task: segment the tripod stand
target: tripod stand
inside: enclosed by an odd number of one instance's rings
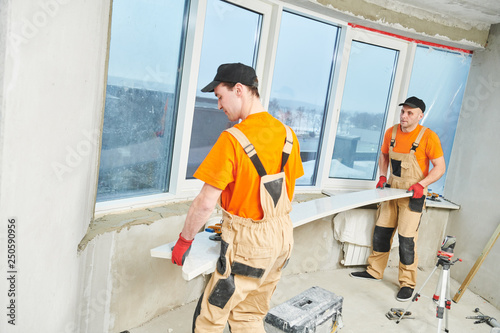
[[[451,306],[450,289],[450,267],[462,259],[457,259],[451,262],[452,253],[442,251],[438,251],[438,260],[436,265],[424,283],[414,296],[411,303],[408,306],[403,312],[401,317],[396,321],[397,325],[402,320],[413,302],[418,301],[421,292],[438,267],[441,267],[438,285],[437,285],[433,300],[438,303],[436,311],[436,316],[438,319],[438,328],[437,333],[441,332],[442,322],[445,318],[445,332],[449,332],[448,327],[448,312],[445,310],[450,310]]]

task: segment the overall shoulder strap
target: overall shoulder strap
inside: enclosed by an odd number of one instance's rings
[[[292,149],[293,145],[293,137],[292,132],[289,126],[285,125],[286,133],[285,143],[283,149],[282,156],[281,171],[283,171],[284,167],[286,164],[290,154],[291,154]]]
[[[395,145],[395,141],[399,124],[397,124],[393,126],[392,134],[391,139],[390,145],[389,149],[392,151]]]
[[[249,157],[257,171],[261,178],[267,174],[264,167],[262,163],[257,155],[255,148],[250,142],[243,132],[237,128],[233,127],[225,130],[235,137],[242,147],[247,155]]]
[[[419,133],[415,141],[412,145],[411,151],[414,152],[415,152],[419,145],[421,139],[427,129],[426,127],[422,127],[422,128]]]

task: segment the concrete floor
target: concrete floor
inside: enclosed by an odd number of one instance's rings
[[[439,266],[421,292],[421,296],[417,302],[399,302],[394,298],[398,290],[397,277],[397,268],[388,267],[382,281],[368,281],[351,278],[348,273],[364,269],[341,269],[286,276],[282,278],[272,299],[271,308],[282,303],[313,286],[324,288],[344,297],[342,317],[344,326],[337,332],[342,333],[385,332],[417,332],[422,333],[437,332],[438,322],[436,315],[436,305],[431,298],[435,291],[441,270]],[[477,307],[485,315],[493,317],[500,320],[500,311],[485,300],[467,289],[458,303],[452,303],[449,313],[449,332],[491,332],[491,327],[485,323],[475,324],[473,319],[466,319],[466,317],[476,315],[473,311]],[[197,302],[192,302],[154,319],[139,327],[129,330],[130,333],[191,333],[192,317]],[[405,319],[398,324],[386,318],[385,314],[392,308],[405,308],[411,304],[410,309],[415,319]],[[420,289],[431,273],[432,268],[426,271],[419,271],[416,291]],[[461,283],[451,280],[450,293],[453,298]],[[442,326],[444,332],[444,319]],[[226,328],[225,333],[230,331]]]

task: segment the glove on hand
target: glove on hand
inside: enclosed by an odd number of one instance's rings
[[[182,237],[179,233],[179,238],[172,250],[172,263],[182,266],[183,265],[185,260],[189,253],[193,240],[187,240]]]
[[[387,180],[386,176],[380,176],[379,180],[376,186],[376,188],[380,188],[383,189],[385,187]]]
[[[423,197],[423,195],[424,187],[419,183],[417,183],[413,185],[406,191],[409,192],[413,191],[413,195],[412,198],[419,198]]]

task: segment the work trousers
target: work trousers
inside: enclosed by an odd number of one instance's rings
[[[377,216],[377,220],[374,232],[373,243],[373,250],[368,260],[368,265],[367,272],[377,279],[381,279],[387,264],[394,234],[397,229],[399,240],[399,255],[400,259],[398,276],[400,287],[406,287],[415,288],[418,262],[418,257],[416,247],[418,237],[418,233],[421,217],[421,213],[412,211],[409,207],[410,198],[399,199],[383,202],[379,205]]]
[[[256,168],[260,178],[260,202],[263,212],[263,219],[257,220],[242,217],[223,211],[221,251],[214,273],[199,301],[193,320],[193,333],[222,332],[227,322],[232,333],[265,333],[263,320],[269,309],[270,300],[280,279],[282,270],[288,261],[293,247],[293,227],[289,215],[291,205],[286,188],[286,176],[283,170],[293,145],[291,130],[287,127],[287,138],[284,144],[280,173],[268,175],[261,163],[253,146],[241,131],[234,127],[228,130],[239,142]]]
[[[373,239],[373,250],[368,260],[369,265],[366,271],[376,279],[381,279],[387,264],[394,234],[397,228],[399,243],[399,272],[398,276],[400,287],[408,287],[415,289],[418,263],[417,248],[418,231],[422,212],[425,205],[425,197],[427,193],[426,187],[421,198],[404,198],[383,202],[378,206],[377,219]],[[390,188],[406,189],[425,178],[415,156],[416,149],[426,149],[423,147],[419,148],[419,143],[426,129],[422,128],[408,153],[402,153],[394,152],[393,148],[397,142],[397,132],[398,126],[393,126],[389,155],[391,173],[388,182]]]
[[[195,313],[193,332],[222,332],[227,322],[230,326],[231,332],[264,333],[263,319],[269,310],[270,299],[280,279],[282,270],[290,256],[293,245],[293,228],[289,216],[270,218],[262,222],[233,216],[224,220],[222,231],[221,253],[216,269],[199,302]]]

